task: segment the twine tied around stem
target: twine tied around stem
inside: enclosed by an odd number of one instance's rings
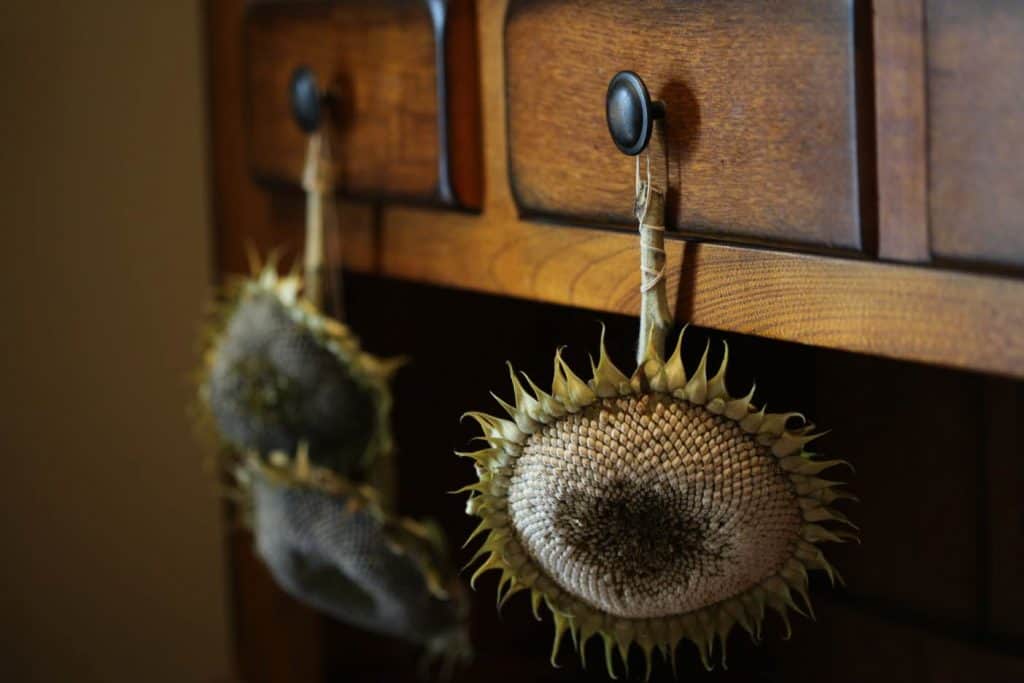
[[[651,165],[649,152],[636,156],[634,213],[639,224],[641,260],[641,305],[640,330],[637,354],[638,363],[643,363],[649,346],[653,346],[658,355],[663,357],[665,340],[670,320],[665,281],[666,255],[664,247],[664,192],[653,187],[651,179]],[[645,157],[646,172],[642,178],[640,170],[640,155]]]

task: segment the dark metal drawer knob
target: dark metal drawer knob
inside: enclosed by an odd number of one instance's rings
[[[297,124],[305,133],[309,134],[317,130],[321,125],[324,107],[329,103],[330,95],[320,89],[314,72],[308,66],[300,66],[294,70],[290,83],[290,97],[292,114]]]
[[[623,71],[616,74],[609,83],[606,98],[606,118],[610,134],[618,149],[628,155],[637,155],[645,149],[649,142],[653,129],[654,119],[664,118],[665,108],[663,102],[651,100],[647,88],[642,80],[635,72]]]

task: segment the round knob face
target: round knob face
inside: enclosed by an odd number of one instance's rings
[[[321,103],[322,97],[314,73],[310,68],[303,66],[297,68],[293,73],[290,85],[291,107],[293,116],[301,129],[308,134],[313,132],[319,127],[321,118]]]
[[[624,71],[616,74],[609,83],[606,99],[606,119],[611,136],[618,149],[629,156],[639,154],[647,145],[651,136],[653,125],[653,107],[647,90],[642,80],[634,72]]]

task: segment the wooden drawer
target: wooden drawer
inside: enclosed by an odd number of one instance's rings
[[[748,0],[663,1],[581,0],[511,0],[506,18],[505,39],[511,186],[522,214],[584,222],[631,223],[633,160],[619,153],[610,139],[605,121],[604,94],[613,73],[632,69],[644,79],[653,97],[665,101],[669,183],[667,223],[687,233],[858,251],[863,244],[859,194],[855,49],[855,12],[851,0],[757,2]],[[651,145],[656,169],[665,156],[656,136]]]
[[[293,70],[302,64],[313,69],[321,85],[337,95],[338,103],[331,122],[339,176],[338,189],[342,194],[479,207],[482,192],[479,128],[479,104],[474,5],[471,0],[437,3],[433,12],[427,3],[414,0],[383,0],[371,3],[348,0],[329,3],[276,1],[253,4],[247,12],[245,29],[248,156],[253,173],[261,180],[299,184],[305,153],[304,136],[291,117],[288,87]]]
[[[1024,3],[1001,0],[927,0],[927,24],[929,153],[929,215],[932,253],[940,259],[1024,267],[1024,85]]]

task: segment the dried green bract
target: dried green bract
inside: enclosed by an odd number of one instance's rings
[[[688,375],[681,360],[682,335],[667,362],[650,345],[642,365],[628,378],[610,362],[602,341],[599,361],[589,382],[578,377],[556,353],[552,391],[547,394],[526,377],[529,392],[512,371],[513,404],[497,399],[511,420],[473,412],[490,447],[467,455],[475,461],[479,482],[463,489],[472,492],[467,511],[483,519],[474,534],[488,534],[475,558],[485,558],[472,579],[491,569],[500,571],[499,604],[518,591],[530,589],[535,614],[542,601],[551,610],[556,628],[552,662],[567,631],[581,652],[592,635],[603,638],[608,671],[614,678],[613,653],[626,662],[632,643],[641,647],[648,664],[655,648],[674,662],[675,647],[684,639],[694,643],[706,667],[717,644],[724,664],[727,635],[737,623],[757,641],[767,607],[777,611],[788,627],[788,609],[803,613],[792,597],[797,592],[809,612],[807,569],[820,569],[839,579],[816,544],[853,538],[851,532],[828,527],[851,524],[829,505],[848,495],[818,474],[842,461],[821,460],[804,449],[815,437],[809,424],[793,430],[788,424],[804,420],[795,413],[769,413],[752,405],[753,389],[744,397],[729,396],[725,382],[728,348],[720,368],[708,379],[706,351],[694,375]]]

